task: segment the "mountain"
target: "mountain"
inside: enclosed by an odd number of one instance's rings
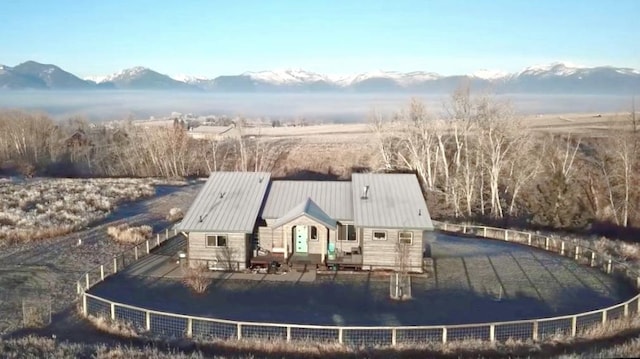
[[[133,67],[105,77],[100,77],[98,84],[105,86],[111,86],[117,89],[140,90],[200,90],[199,87],[177,80],[144,67]]]
[[[96,84],[89,81],[85,81],[70,73],[63,70],[55,65],[38,63],[33,61],[28,61],[14,67],[2,66],[2,70],[0,70],[0,88],[9,89],[53,89],[57,90],[86,89],[96,88]]]
[[[640,71],[634,69],[608,66],[584,67],[559,62],[543,65],[531,66],[514,73],[483,69],[471,74],[446,76],[431,72],[418,71],[405,73],[390,71],[377,71],[348,76],[333,76],[297,69],[250,72],[234,75],[211,78],[182,75],[171,77],[144,67],[133,67],[108,76],[95,76],[82,79],[55,66],[28,61],[15,67],[0,65],[0,89],[12,90],[17,89],[106,89],[203,91],[248,93],[253,92],[265,93],[278,92],[304,93],[319,92],[374,93],[394,92],[439,94],[450,93],[462,83],[467,83],[475,90],[503,93],[547,94],[617,94],[632,95],[640,93]]]

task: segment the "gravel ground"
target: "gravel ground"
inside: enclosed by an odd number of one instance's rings
[[[171,207],[179,207],[186,211],[201,187],[200,183],[184,186],[156,186],[156,196],[150,199],[122,204],[105,219],[87,229],[71,234],[51,239],[35,241],[16,245],[5,246],[0,249],[0,335],[14,332],[22,329],[22,299],[50,300],[54,318],[58,319],[74,312],[75,305],[71,303],[76,299],[76,282],[82,273],[112,258],[113,254],[117,253],[130,246],[116,243],[107,236],[106,227],[127,222],[132,225],[152,225],[155,231],[160,231],[171,224],[164,219]],[[82,245],[77,243],[81,237]]]
[[[363,273],[354,275],[343,273],[321,276],[313,283],[256,281],[217,279],[204,295],[194,295],[176,279],[142,277],[120,274],[108,279],[91,290],[94,294],[114,301],[162,311],[235,320],[331,325],[432,325],[503,321],[563,315],[593,310],[615,304],[633,296],[633,289],[625,283],[591,268],[578,265],[570,259],[520,245],[497,241],[438,235],[431,247],[435,268],[432,276],[415,276],[412,281],[412,300],[404,302],[389,300],[389,278]]]

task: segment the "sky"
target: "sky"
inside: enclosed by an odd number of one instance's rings
[[[303,0],[191,0],[185,1],[163,0],[55,0],[3,0],[0,6],[0,64],[12,66],[28,60],[54,64],[81,76],[104,75],[135,66],[144,66],[169,75],[183,74],[206,77],[239,74],[243,72],[295,68],[326,74],[346,75],[379,70],[392,71],[433,71],[444,75],[467,74],[483,69],[513,72],[532,65],[562,61],[584,66],[608,65],[640,69],[640,35],[637,18],[640,8],[640,0],[597,1],[593,0],[368,0],[364,1],[334,0],[317,1]]]

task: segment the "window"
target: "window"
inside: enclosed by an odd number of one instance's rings
[[[373,234],[373,240],[386,240],[386,232],[384,231],[374,231]]]
[[[318,240],[318,231],[316,226],[311,226],[310,229],[310,239],[313,240]]]
[[[338,240],[356,241],[356,231],[354,226],[349,224],[345,224],[344,226],[343,224],[344,231],[342,236],[338,236]]]
[[[409,244],[410,246],[412,243],[413,232],[399,232],[398,235],[398,239],[399,243]]]
[[[225,235],[207,235],[206,238],[206,247],[226,247],[227,245],[227,236]]]

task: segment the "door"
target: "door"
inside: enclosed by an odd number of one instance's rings
[[[299,225],[295,227],[295,253],[308,253],[308,227],[305,225]]]

